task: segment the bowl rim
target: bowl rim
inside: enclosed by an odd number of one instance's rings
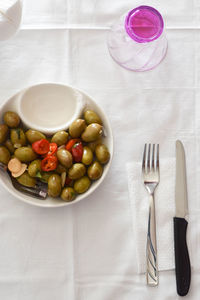
[[[25,90],[25,89],[30,88],[34,86],[47,84],[54,85],[69,87],[80,92],[90,100],[92,104],[97,105],[98,109],[103,116],[103,117],[106,121],[110,136],[110,145],[109,149],[110,155],[110,159],[106,166],[102,175],[95,183],[96,183],[95,187],[90,187],[85,193],[81,194],[79,194],[75,200],[70,202],[58,202],[58,204],[49,204],[43,205],[43,203],[47,200],[42,200],[36,199],[39,201],[37,202],[31,201],[27,201],[27,200],[23,198],[23,193],[17,192],[19,191],[14,192],[14,190],[10,189],[8,185],[5,184],[0,175],[0,182],[3,187],[11,194],[18,199],[29,205],[41,207],[46,208],[57,208],[72,205],[77,203],[85,199],[93,193],[101,184],[104,180],[108,173],[109,172],[113,157],[113,153],[114,141],[113,134],[109,119],[108,118],[106,114],[99,105],[93,99],[90,95],[82,90],[71,85],[59,82],[60,83],[54,82],[43,82],[45,83],[34,84],[36,85],[31,85],[28,87],[19,91],[11,96],[6,100],[1,103],[0,108],[0,112],[1,112],[9,101],[13,98],[17,97],[17,95]],[[34,197],[30,197],[30,199],[34,199]],[[2,117],[1,114],[0,117]]]

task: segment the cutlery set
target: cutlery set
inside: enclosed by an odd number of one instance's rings
[[[191,270],[186,237],[187,227],[188,223],[185,218],[188,213],[187,185],[186,174],[186,168],[185,153],[183,145],[178,139],[176,142],[176,174],[175,197],[175,204],[176,210],[174,220],[174,242],[175,266],[177,293],[181,296],[187,295],[190,286],[191,276]],[[150,196],[149,210],[147,235],[146,256],[146,271],[147,285],[152,286],[157,286],[159,282],[157,259],[156,230],[156,226],[154,194],[155,190],[158,185],[160,180],[159,171],[159,145],[145,144],[142,163],[142,175],[144,184]]]

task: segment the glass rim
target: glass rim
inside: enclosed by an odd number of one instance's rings
[[[128,13],[125,19],[125,28],[127,33],[131,38],[137,42],[141,43],[150,42],[154,40],[158,39],[163,32],[164,27],[164,23],[163,18],[159,11],[154,8],[150,6],[143,5],[135,8],[128,12]],[[147,37],[143,38],[134,33],[134,31],[132,30],[130,25],[131,17],[138,9],[146,9],[151,11],[158,17],[160,24],[160,30],[155,34],[152,37],[148,38]]]

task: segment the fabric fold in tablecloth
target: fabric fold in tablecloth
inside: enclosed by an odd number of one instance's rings
[[[158,269],[161,270],[169,270],[174,268],[174,251],[173,228],[173,218],[175,214],[174,190],[175,188],[175,158],[160,158],[160,182],[155,192],[155,197],[157,236],[157,247]],[[138,270],[138,273],[144,273],[146,270],[146,242],[148,218],[149,202],[149,195],[143,183],[141,173],[141,162],[132,162],[126,164],[128,178],[129,200],[130,198],[133,224],[133,229],[135,233],[136,253],[136,258]]]
[[[16,33],[16,32],[19,28],[21,22],[22,14],[22,1],[20,0],[0,0],[0,41],[5,40],[6,40]]]

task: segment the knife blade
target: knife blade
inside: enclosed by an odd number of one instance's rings
[[[188,293],[190,285],[191,277],[191,273],[190,260],[188,250],[186,237],[188,221],[185,218],[188,213],[188,204],[187,189],[186,168],[185,153],[183,145],[181,141],[177,140],[176,143],[176,177],[175,198],[176,214],[174,218],[174,240],[175,258],[176,280],[177,292],[180,296],[184,296]]]

